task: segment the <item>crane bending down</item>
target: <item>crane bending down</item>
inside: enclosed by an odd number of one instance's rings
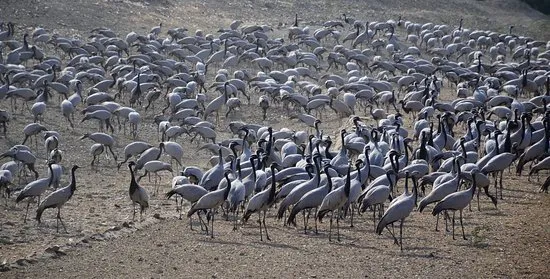
[[[229,175],[232,171],[229,169],[224,172],[225,179],[227,180],[227,187],[210,192],[201,197],[191,208],[187,214],[189,218],[196,212],[200,210],[209,210],[207,217],[207,222],[212,222],[211,229],[211,237],[214,238],[213,226],[214,222],[214,218],[215,210],[223,204],[227,198],[231,187],[231,183]],[[206,232],[208,233],[208,229]]]

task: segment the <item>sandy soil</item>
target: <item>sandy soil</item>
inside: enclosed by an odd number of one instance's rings
[[[15,205],[13,198],[5,202],[0,199],[0,264],[5,263],[2,278],[43,277],[222,277],[348,277],[425,277],[429,276],[478,278],[497,277],[543,277],[548,270],[550,223],[548,195],[535,193],[541,183],[528,181],[523,177],[509,176],[505,178],[504,198],[497,210],[482,197],[482,211],[465,212],[465,226],[468,240],[453,240],[449,234],[434,231],[435,218],[428,213],[414,212],[406,221],[404,231],[404,253],[400,252],[388,235],[377,236],[373,232],[371,214],[358,217],[356,228],[349,228],[348,219],[342,225],[342,243],[329,243],[327,237],[328,223],[319,224],[319,234],[304,236],[300,229],[288,228],[275,221],[270,210],[268,225],[273,241],[260,243],[255,219],[235,233],[230,222],[216,222],[216,238],[212,239],[196,231],[190,231],[186,220],[178,221],[174,203],[159,196],[153,197],[145,223],[131,223],[131,206],[127,193],[130,173],[124,167],[118,172],[112,159],[102,157],[98,168],[89,167],[91,140],[77,140],[85,132],[96,129],[95,123],[85,123],[70,131],[58,112],[56,99],[43,124],[50,129],[62,133],[61,148],[64,152],[64,164],[68,169],[73,163],[84,167],[77,171],[78,191],[61,211],[69,233],[55,233],[55,212],[50,210],[45,212],[43,225],[37,226],[34,220],[23,223],[25,204]],[[474,28],[489,28],[505,32],[510,24],[516,25],[516,31],[540,39],[550,39],[548,18],[516,1],[476,1],[474,8],[471,1],[453,1],[433,11],[424,11],[425,6],[433,7],[437,1],[408,1],[412,7],[406,7],[402,1],[343,1],[335,2],[315,1],[308,5],[292,1],[163,1],[32,1],[27,5],[11,0],[0,11],[3,20],[15,20],[19,34],[36,26],[43,26],[54,32],[85,38],[92,27],[107,26],[122,35],[131,30],[144,33],[162,21],[167,28],[185,25],[190,31],[198,28],[212,32],[236,19],[243,19],[245,24],[266,23],[274,26],[291,23],[295,11],[299,12],[303,24],[313,25],[339,16],[343,11],[362,18],[385,19],[402,15],[407,19],[456,25],[460,17],[465,18],[465,25]],[[22,128],[33,120],[26,111],[15,113],[6,138],[0,138],[0,150],[5,150],[23,139]],[[223,121],[217,131],[220,139],[230,138],[225,125],[236,119],[256,123],[261,112],[257,107],[245,105],[241,111]],[[195,151],[198,145],[184,137],[177,141],[185,147],[184,164],[204,167],[211,154]],[[295,120],[289,120],[281,109],[269,110],[266,126],[306,129]],[[153,143],[157,142],[156,127],[150,123],[154,112],[148,112],[140,131],[140,139]],[[322,128],[329,133],[337,131],[341,122],[333,117],[324,120]],[[133,140],[127,135],[116,132],[117,152],[121,156],[123,147]],[[164,174],[161,193],[169,189],[170,175]],[[41,141],[37,148],[39,160],[44,163],[44,149]],[[46,174],[46,166],[41,162],[37,169],[42,177]],[[143,178],[141,185],[152,191],[154,185]],[[30,216],[34,213],[35,204],[31,204]],[[1,102],[0,108],[6,109],[6,102]],[[67,173],[63,180],[63,186],[69,178]],[[489,12],[494,17],[481,16]],[[36,150],[34,141],[29,146]]]

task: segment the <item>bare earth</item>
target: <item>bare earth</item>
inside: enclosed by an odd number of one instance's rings
[[[13,198],[6,202],[0,199],[0,264],[10,269],[0,274],[0,278],[44,278],[199,277],[225,278],[232,277],[341,277],[346,278],[369,277],[401,278],[405,277],[476,278],[544,278],[548,276],[550,253],[550,195],[537,193],[540,183],[510,174],[504,178],[504,197],[496,210],[485,197],[481,196],[481,212],[474,204],[471,211],[465,211],[465,225],[467,240],[462,240],[458,225],[456,241],[447,233],[434,231],[435,219],[429,212],[413,212],[404,224],[404,252],[400,252],[388,234],[374,235],[371,213],[357,217],[355,228],[350,228],[348,219],[342,222],[342,241],[329,243],[327,236],[328,222],[319,224],[319,234],[304,235],[301,229],[285,227],[274,219],[274,210],[269,211],[268,226],[272,241],[260,242],[256,216],[238,231],[232,231],[232,223],[223,221],[221,214],[216,216],[215,239],[189,229],[188,220],[178,220],[173,200],[165,200],[162,193],[168,190],[171,177],[163,174],[161,196],[153,196],[144,222],[134,224],[131,220],[131,203],[128,197],[129,173],[125,166],[118,172],[112,158],[101,157],[100,167],[90,168],[89,140],[77,140],[84,133],[96,129],[96,123],[85,123],[70,131],[58,110],[57,101],[43,123],[50,130],[59,131],[62,136],[60,149],[64,151],[63,163],[68,169],[73,163],[82,166],[77,172],[78,189],[74,196],[63,208],[62,214],[69,233],[55,233],[55,211],[47,210],[44,215],[44,223],[39,227],[34,220],[22,223],[26,203],[15,205]],[[185,26],[192,32],[199,28],[213,33],[238,18],[249,24],[289,25],[297,11],[303,25],[319,26],[323,21],[337,18],[344,12],[364,20],[384,20],[402,15],[405,20],[440,23],[456,26],[462,16],[465,27],[487,29],[506,33],[509,25],[515,25],[517,33],[531,36],[539,40],[550,40],[550,19],[518,1],[446,1],[444,5],[439,1],[303,1],[311,4],[294,1],[126,1],[42,0],[30,1],[6,0],[0,8],[0,20],[15,22],[18,36],[39,26],[64,35],[86,38],[92,28],[103,26],[111,28],[122,37],[131,30],[142,34],[163,21],[163,31],[176,26]],[[230,121],[239,120],[282,128],[307,129],[303,124],[288,119],[281,108],[270,109],[266,123],[260,121],[261,110],[253,105],[244,105],[242,109],[221,124],[217,129],[219,140],[231,137],[226,127]],[[7,138],[0,137],[0,152],[23,140],[22,128],[33,120],[28,112],[22,113],[18,111],[10,122]],[[196,152],[198,145],[185,136],[177,141],[185,147],[184,164],[209,168],[206,163],[211,154],[204,151]],[[154,144],[158,141],[152,113],[142,114],[144,120],[139,133],[140,139]],[[331,134],[338,131],[341,122],[333,115],[323,120],[322,129]],[[132,140],[129,136],[116,132],[117,152],[121,158],[123,147]],[[36,152],[34,141],[30,145],[38,156],[40,162],[44,162],[44,149],[41,141]],[[153,183],[144,178],[140,184],[153,192]],[[45,164],[39,163],[38,170],[42,177],[46,171]],[[36,205],[32,203],[29,215],[33,217]],[[452,99],[451,91],[447,88],[445,99]],[[8,102],[1,102],[0,109],[8,109]],[[63,179],[63,186],[69,178],[68,173]],[[542,171],[541,179],[548,174]],[[425,7],[437,7],[429,11]]]

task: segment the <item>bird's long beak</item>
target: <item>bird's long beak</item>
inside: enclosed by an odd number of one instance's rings
[[[82,140],[86,138],[86,137],[84,134],[83,136],[78,139]]]

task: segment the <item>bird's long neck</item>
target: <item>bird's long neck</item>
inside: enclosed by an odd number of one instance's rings
[[[268,156],[271,155],[272,147],[274,141],[273,139],[272,130],[269,130],[269,140],[266,144],[266,153]]]
[[[471,193],[472,197],[473,197],[475,193],[475,189],[477,185],[476,178],[476,173],[473,173],[472,176],[472,185],[470,189],[469,189]]]
[[[249,133],[249,130],[246,130],[245,133],[245,135],[242,140],[243,151],[244,153],[244,149],[246,148],[246,141],[248,137]]]
[[[75,173],[76,169],[74,167],[71,171],[71,180],[70,187],[71,193],[75,191],[76,189],[76,180]]]
[[[408,173],[406,173],[405,184],[405,193],[408,194],[409,194],[409,187],[408,183],[409,177]]]
[[[50,171],[50,175],[48,185],[49,188],[52,184],[54,179],[54,174],[52,166],[52,164],[48,164],[48,167]]]
[[[341,141],[342,145],[340,151],[340,152],[343,156],[345,153],[345,144],[344,140],[345,136],[345,132],[342,132],[341,135]]]
[[[352,167],[348,166],[347,176],[346,178],[346,182],[344,186],[344,192],[346,197],[349,197],[351,184],[350,173],[351,168]]]
[[[499,147],[498,138],[498,134],[495,134],[495,148],[496,154],[494,155],[496,155],[500,154]]]
[[[390,163],[392,167],[393,170],[397,173],[398,173],[399,169],[398,155],[396,153],[392,153],[391,155],[390,153]]]
[[[160,145],[159,147],[159,151],[157,156],[156,156],[155,160],[159,160],[160,156],[161,157],[163,150],[163,146],[165,145]]]
[[[271,173],[272,177],[271,182],[271,186],[268,199],[269,202],[273,201],[275,197],[276,189],[275,172],[275,168],[273,165],[271,168]]]
[[[315,159],[314,157],[314,163],[316,171],[316,176],[317,182],[319,185],[320,181],[320,177],[321,173],[320,168],[318,164],[318,159]]]
[[[465,146],[464,140],[461,140],[460,143],[462,151],[464,158],[467,158],[467,154]]]
[[[357,177],[356,177],[358,181],[362,181],[361,173],[360,164],[357,164],[356,167],[357,173]]]
[[[414,199],[415,207],[417,204],[418,195],[417,190],[417,181],[413,176],[412,180],[413,184],[413,189]]]
[[[254,162],[254,158],[251,158],[250,160],[252,169],[252,173],[254,181],[256,181],[256,167]]]
[[[239,179],[242,179],[242,174],[241,170],[240,161],[238,158],[236,161],[236,166],[238,174]]]
[[[333,141],[328,141],[326,146],[325,149],[325,156],[326,158],[330,158],[333,156],[330,153],[329,149],[330,149],[332,142]]]
[[[227,187],[225,188],[224,195],[224,200],[226,200],[229,194],[231,186],[231,181],[227,173],[225,176],[225,177],[227,181]]]
[[[368,170],[367,171],[366,178],[367,176],[367,179],[370,174],[371,167],[370,166],[370,160],[368,150],[367,148],[365,151],[365,160],[366,160],[364,165],[364,169]]]
[[[333,187],[331,177],[329,172],[329,168],[327,165],[324,170],[327,178],[327,183],[326,187],[327,187],[329,193],[332,189],[332,185]]]
[[[231,145],[231,148],[230,148],[235,158],[239,157],[238,156],[237,152],[234,145]]]
[[[219,159],[218,157],[219,161],[218,164],[221,165],[223,165],[223,157],[221,149],[221,147],[218,152],[219,154],[218,153]]]
[[[131,181],[129,191],[130,189],[130,193],[133,193],[138,187],[138,185],[135,178],[134,172],[131,165],[128,166],[128,167],[130,171],[131,177]]]

